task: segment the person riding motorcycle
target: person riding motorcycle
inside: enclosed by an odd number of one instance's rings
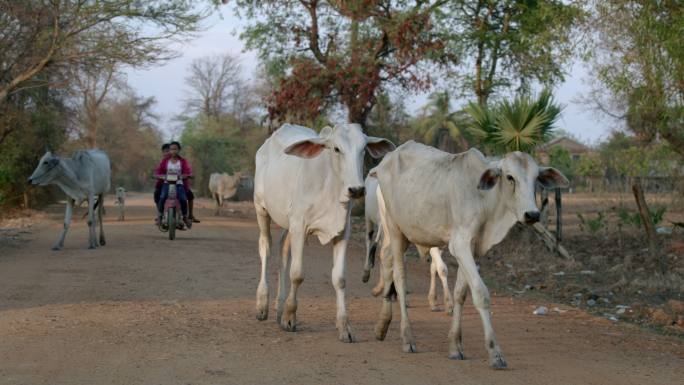
[[[169,144],[169,156],[163,159],[156,169],[155,174],[156,177],[163,180],[163,184],[161,190],[160,198],[157,204],[158,214],[157,222],[160,223],[164,209],[164,205],[169,193],[169,186],[165,179],[168,174],[174,174],[179,175],[181,179],[176,183],[176,192],[180,203],[183,221],[188,228],[192,228],[192,221],[188,216],[188,205],[185,186],[188,182],[188,178],[192,176],[192,170],[187,160],[179,155],[181,148],[180,142],[174,141]]]

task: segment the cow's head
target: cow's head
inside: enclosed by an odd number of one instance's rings
[[[55,156],[49,151],[47,151],[40,160],[37,167],[32,174],[28,179],[28,183],[35,185],[47,185],[54,179],[58,172],[60,162],[59,157]]]
[[[343,194],[349,198],[359,198],[363,196],[365,191],[363,176],[363,168],[364,152],[367,151],[373,158],[379,158],[395,148],[394,144],[386,139],[367,136],[362,132],[360,124],[339,124],[332,128],[328,126],[322,129],[318,138],[305,139],[294,143],[285,149],[285,153],[305,158],[312,158],[317,156],[324,150],[329,151],[331,159],[333,171],[339,178],[343,186]]]
[[[520,152],[513,152],[508,154],[494,165],[486,170],[482,175],[479,182],[478,188],[482,190],[490,190],[498,184],[501,194],[501,198],[505,203],[508,210],[515,214],[518,221],[530,224],[537,222],[541,216],[537,207],[535,197],[535,183],[539,182],[544,188],[550,189],[558,187],[567,187],[569,183],[566,177],[557,169],[550,167],[539,167],[533,158],[528,154]]]

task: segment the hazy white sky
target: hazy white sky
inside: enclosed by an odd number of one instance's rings
[[[234,17],[229,7],[220,7],[221,16],[217,13],[205,22],[206,29],[195,39],[178,47],[182,55],[164,65],[141,70],[126,70],[129,83],[139,94],[146,97],[154,96],[157,100],[156,112],[162,117],[161,124],[162,128],[169,136],[174,123],[170,119],[181,112],[186,90],[184,82],[187,68],[192,60],[207,55],[229,53],[239,57],[246,77],[253,78],[258,63],[254,52],[243,52],[244,45],[233,32],[240,27],[240,20]],[[595,143],[607,137],[610,129],[608,121],[597,117],[584,106],[574,101],[582,94],[587,92],[587,69],[579,62],[573,68],[565,83],[555,90],[555,99],[565,106],[559,125],[563,129],[571,133],[585,142]],[[413,97],[406,105],[411,110],[418,108],[425,100],[425,95]]]

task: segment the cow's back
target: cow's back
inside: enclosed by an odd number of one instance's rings
[[[376,169],[378,180],[386,203],[388,214],[399,228],[411,242],[423,245],[442,245],[447,244],[452,228],[463,224],[453,222],[454,212],[458,210],[458,217],[477,221],[481,207],[480,192],[476,189],[480,174],[486,169],[487,164],[482,154],[475,149],[459,154],[451,154],[415,142],[409,141],[387,155]]]
[[[94,189],[94,195],[103,194],[108,192],[111,187],[111,167],[110,160],[107,154],[103,151],[95,149],[76,151],[72,156],[79,168],[76,172],[80,179],[82,178],[91,179],[91,185]]]

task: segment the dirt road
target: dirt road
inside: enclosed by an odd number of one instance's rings
[[[372,332],[381,301],[369,295],[371,284],[361,283],[362,245],[354,244],[350,251],[347,285],[350,319],[360,342],[348,345],[336,341],[334,291],[330,283],[331,251],[313,239],[305,249],[305,280],[300,292],[299,332],[283,333],[272,319],[262,322],[255,320],[254,299],[259,267],[256,224],[246,204],[232,204],[237,211],[214,218],[209,201],[199,202],[201,223],[189,232],[179,232],[177,241],[171,242],[151,224],[153,210],[143,197],[129,199],[126,222],[116,222],[116,211],[110,207],[105,226],[108,245],[97,250],[85,250],[87,229],[83,220],[77,220],[61,252],[49,250],[60,229],[61,207],[52,209],[47,219],[15,240],[0,243],[0,384],[568,384],[680,384],[684,375],[684,344],[681,339],[654,335],[625,324],[615,325],[570,308],[562,314],[532,316],[535,305],[558,306],[550,303],[499,296],[493,298],[494,326],[511,369],[503,371],[489,370],[479,318],[468,300],[464,318],[466,361],[448,361],[446,337],[451,319],[442,313],[430,312],[426,301],[428,265],[414,262],[409,266],[411,317],[419,353],[402,354],[396,313],[386,341],[375,341]],[[272,261],[270,288],[275,288],[276,260]]]

